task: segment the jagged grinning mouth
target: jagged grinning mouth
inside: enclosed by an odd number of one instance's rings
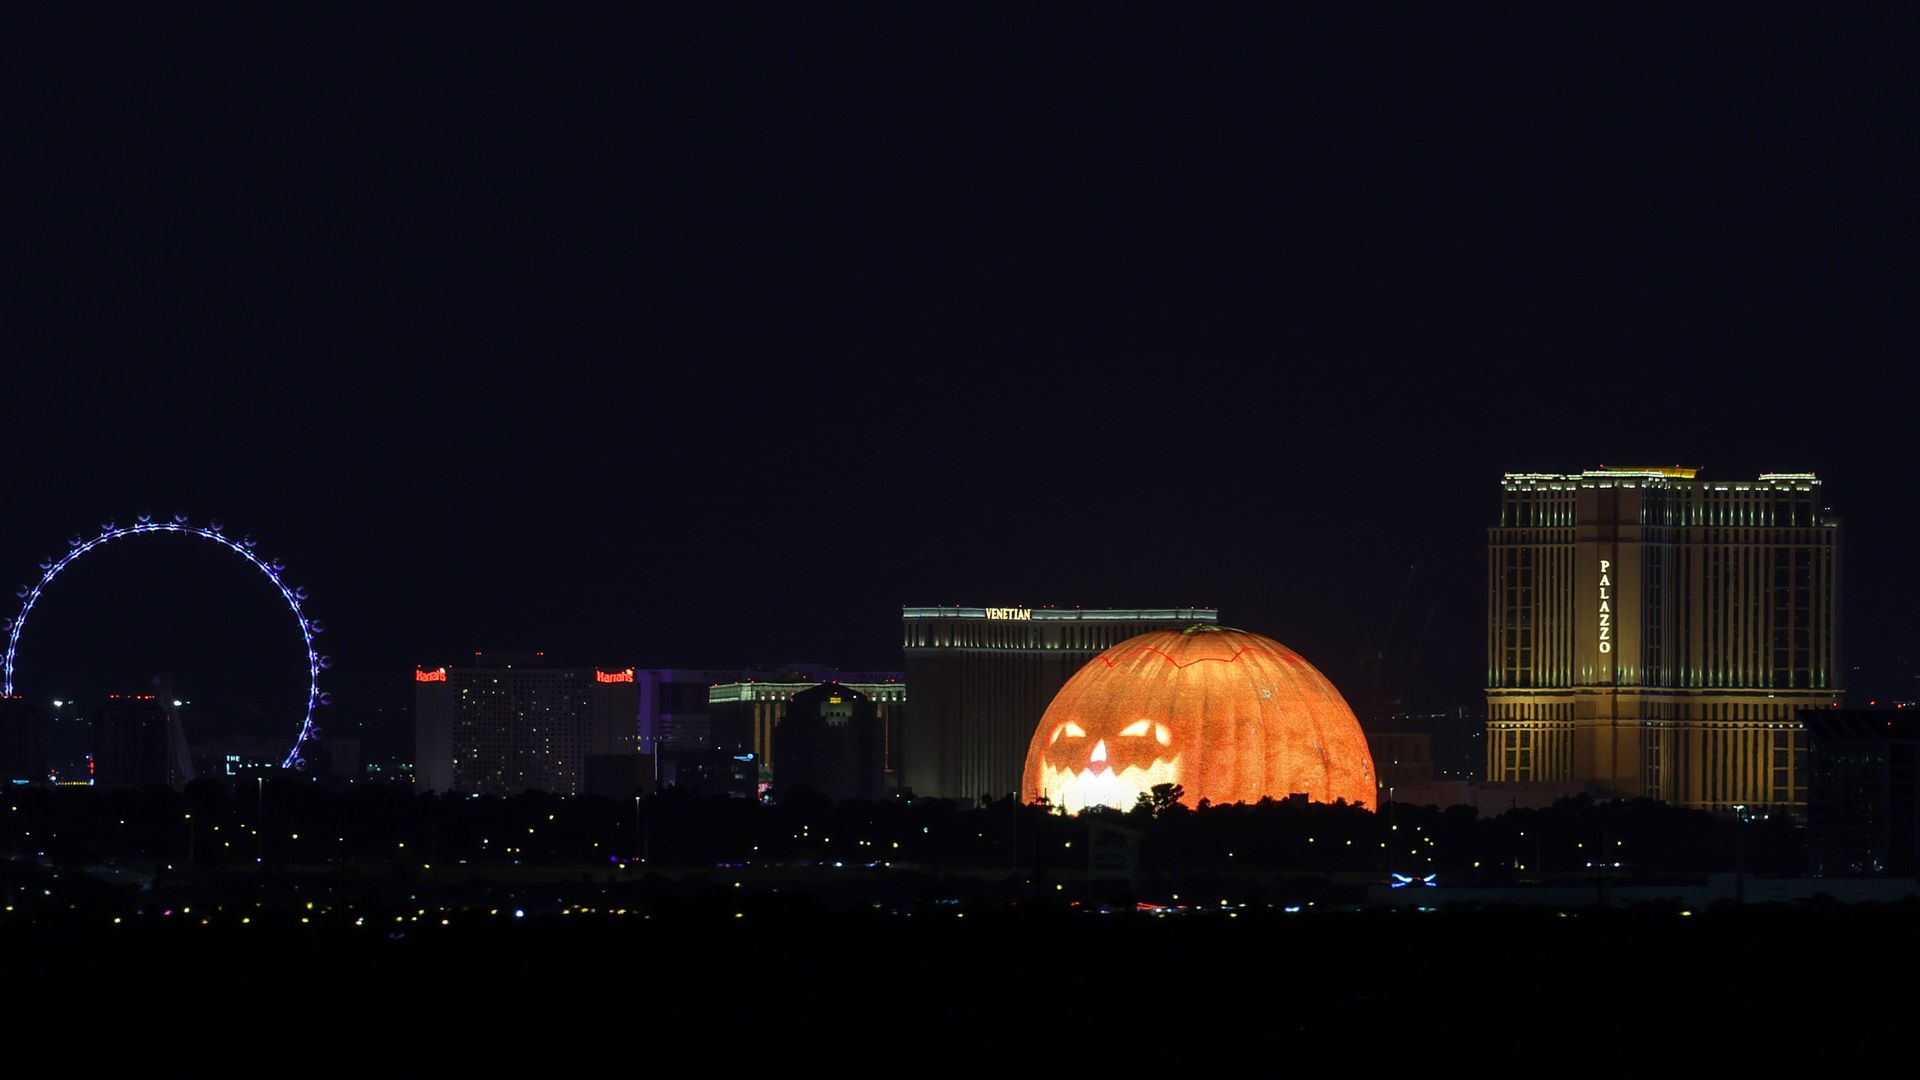
[[[1150,792],[1157,784],[1179,784],[1181,755],[1168,759],[1160,759],[1145,768],[1131,765],[1117,772],[1104,766],[1096,770],[1090,766],[1079,770],[1063,769],[1043,761],[1040,780],[1041,794],[1054,806],[1076,813],[1090,806],[1103,805],[1122,810],[1132,809],[1141,794]]]

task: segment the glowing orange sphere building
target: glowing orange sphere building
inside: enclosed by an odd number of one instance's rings
[[[1180,784],[1184,804],[1250,802],[1302,792],[1314,801],[1374,804],[1375,776],[1367,741],[1352,710],[1329,680],[1291,649],[1260,635],[1210,625],[1187,629],[1154,631],[1123,641],[1093,659],[1066,682],[1044,714],[1029,746],[1022,787],[1023,802],[1041,798],[1075,812],[1095,804],[1131,809],[1140,794],[1159,784]]]

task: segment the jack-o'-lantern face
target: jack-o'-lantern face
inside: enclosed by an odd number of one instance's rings
[[[1104,805],[1124,810],[1132,808],[1141,794],[1149,793],[1155,785],[1180,783],[1181,754],[1172,729],[1166,723],[1140,718],[1121,725],[1105,725],[1089,719],[1090,728],[1073,719],[1055,723],[1041,757],[1040,788],[1049,803],[1075,813],[1089,806]]]
[[[1179,785],[1186,805],[1245,803],[1302,794],[1315,801],[1372,805],[1377,790],[1370,751],[1355,716],[1330,682],[1298,654],[1260,635],[1208,625],[1181,630],[1150,631],[1111,647],[1088,662],[1062,685],[1034,727],[1022,775],[1022,799],[1041,799],[1072,813],[1097,804],[1130,811],[1141,795],[1162,784]]]

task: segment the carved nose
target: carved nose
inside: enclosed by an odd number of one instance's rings
[[[1104,740],[1098,740],[1092,752],[1090,761],[1095,763],[1107,761],[1107,752]]]

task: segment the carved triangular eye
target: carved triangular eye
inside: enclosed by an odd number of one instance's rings
[[[1146,720],[1139,720],[1122,729],[1119,734],[1123,736],[1134,737],[1143,737],[1149,734],[1153,726],[1151,722]]]
[[[1085,730],[1076,723],[1069,721],[1058,726],[1050,737],[1048,745],[1056,744],[1063,735],[1070,738],[1085,737]]]

